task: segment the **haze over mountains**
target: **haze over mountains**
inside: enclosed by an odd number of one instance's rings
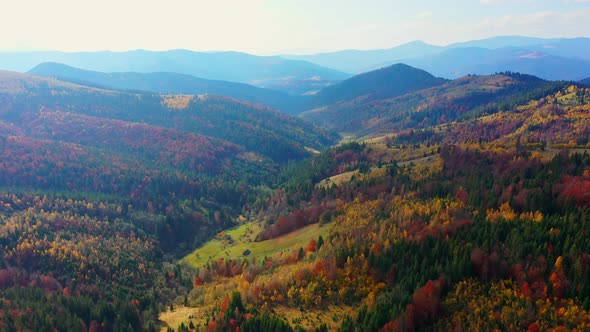
[[[310,55],[284,55],[285,58],[303,60],[350,73],[359,73],[400,62],[426,70],[436,76],[447,78],[456,78],[469,74],[492,74],[496,72],[511,70],[533,75],[546,79],[559,80],[578,80],[588,76],[590,72],[590,38],[560,39],[549,39],[512,36],[501,36],[487,39],[457,43],[442,47],[433,45],[418,41],[383,50],[350,50]]]
[[[351,75],[303,61],[285,59],[277,56],[258,56],[237,52],[196,52],[185,50],[175,50],[160,52],[140,50],[124,52],[84,52],[80,53],[46,52],[0,53],[0,59],[1,69],[25,72],[44,62],[55,62],[83,69],[104,72],[138,72],[142,73],[161,72],[173,72],[196,76],[200,78],[248,83],[263,87],[273,87],[277,89],[284,89],[296,83],[298,89],[304,92],[324,86],[328,82],[340,80]]]
[[[208,94],[226,96],[254,103],[258,103],[290,113],[294,112],[302,107],[302,98],[281,91],[257,87],[249,84],[224,81],[204,79],[189,75],[169,72],[142,73],[136,72],[124,72],[107,73],[85,70],[57,63],[46,62],[39,65],[27,72],[32,75],[56,78],[63,81],[98,87],[125,90],[132,90],[147,91],[159,93],[190,94]]]
[[[72,83],[93,86],[99,88],[179,94],[205,94],[226,96],[254,103],[259,103],[289,113],[300,113],[318,107],[363,97],[366,101],[394,97],[416,90],[445,83],[444,79],[436,78],[425,71],[401,64],[392,65],[388,67],[358,75],[320,90],[316,93],[304,96],[288,94],[280,91],[261,88],[241,83],[200,79],[192,76],[174,73],[104,73],[84,70],[56,63],[43,63],[30,70],[29,74],[53,78]]]
[[[375,50],[347,50],[307,55],[284,55],[284,57],[309,61],[315,63],[333,67],[348,72],[361,72],[376,66],[381,66],[387,63],[438,54],[447,50],[465,48],[474,48],[497,49],[507,47],[536,47],[550,43],[560,43],[564,41],[570,41],[576,44],[578,39],[548,39],[517,36],[499,36],[486,39],[454,43],[447,46],[441,46],[433,45],[420,41],[414,41],[387,49]]]
[[[358,74],[399,63],[403,63],[426,71],[437,77],[453,79],[472,74],[486,75],[498,72],[511,71],[532,75],[549,80],[581,80],[590,76],[590,38],[559,39],[548,39],[513,36],[502,36],[486,39],[457,43],[446,46],[437,46],[418,41],[383,50],[353,50],[307,55],[259,56],[236,52],[197,52],[182,50],[155,52],[142,50],[123,52],[84,52],[80,53],[46,52],[0,53],[0,68],[4,69],[62,78],[66,80],[122,89],[134,89],[158,92],[222,94],[251,102],[260,103],[292,113],[307,107],[302,98],[289,98],[285,93],[293,95],[309,95]],[[261,88],[280,90],[282,94],[227,82],[246,83]],[[56,63],[81,69],[77,71],[67,67],[59,67]]]

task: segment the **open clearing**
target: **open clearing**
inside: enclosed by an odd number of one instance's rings
[[[186,323],[189,319],[189,317],[199,317],[201,310],[198,308],[194,308],[182,306],[178,306],[173,311],[167,310],[159,314],[159,319],[162,323],[160,329],[163,332],[167,331],[169,326],[176,330],[182,322]]]
[[[242,258],[245,251],[250,250],[251,254],[247,257],[253,257],[259,259],[279,253],[283,252],[290,253],[291,250],[306,246],[311,239],[316,239],[321,235],[325,237],[329,231],[331,225],[327,224],[323,225],[315,224],[307,226],[303,228],[277,238],[259,242],[254,242],[255,237],[262,229],[261,225],[257,222],[248,222],[236,228],[223,232],[194,251],[183,258],[181,261],[197,268],[205,265],[209,262],[219,258],[230,259]],[[229,235],[234,243],[225,238]]]

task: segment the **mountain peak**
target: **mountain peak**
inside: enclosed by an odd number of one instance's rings
[[[377,95],[381,97],[395,97],[412,91],[443,84],[446,80],[438,78],[423,70],[402,63],[399,63],[355,76],[336,85],[328,87],[320,91],[316,96],[316,105],[320,105],[332,103],[345,100],[351,100],[362,96],[373,95]]]
[[[28,71],[27,73],[32,75],[41,76],[55,76],[56,73],[64,74],[66,72],[85,72],[89,73],[90,71],[73,67],[62,63],[54,62],[50,61],[48,62],[44,62],[37,65]]]

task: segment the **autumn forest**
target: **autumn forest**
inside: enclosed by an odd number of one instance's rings
[[[347,78],[333,71],[330,77],[273,82],[275,88],[176,76],[172,73],[102,73],[47,63],[30,74],[0,70],[0,331],[583,331],[590,330],[590,87],[586,81],[551,79],[509,70],[444,79],[401,63]],[[310,63],[292,60],[299,70],[319,70]]]

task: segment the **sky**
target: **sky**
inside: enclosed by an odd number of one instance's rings
[[[199,51],[232,50],[264,55],[291,53],[301,54],[348,49],[370,49],[387,48],[415,40],[419,40],[438,45],[502,35],[520,35],[536,37],[590,37],[590,0],[300,0],[107,0],[2,0],[3,17],[0,21],[0,50],[121,51],[139,49],[155,50],[184,49]]]

